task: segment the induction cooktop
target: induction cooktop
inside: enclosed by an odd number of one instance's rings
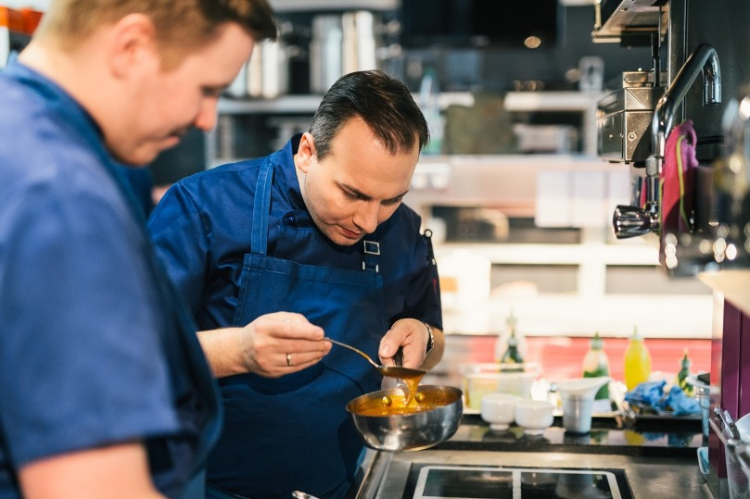
[[[524,468],[520,467],[490,466],[415,465],[411,468],[409,480],[403,499],[550,499],[558,498],[571,499],[633,499],[623,470],[615,469]]]

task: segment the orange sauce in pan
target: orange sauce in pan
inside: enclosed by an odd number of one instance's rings
[[[379,399],[374,399],[356,408],[354,412],[359,415],[370,416],[379,416],[402,415],[417,413],[431,410],[448,404],[452,401],[443,396],[433,396],[428,398],[424,393],[418,392],[410,402],[406,396],[401,394],[390,396],[385,396]]]

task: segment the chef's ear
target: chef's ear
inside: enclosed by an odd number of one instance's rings
[[[108,62],[114,75],[119,78],[127,77],[137,70],[141,71],[146,67],[151,68],[158,67],[160,56],[157,45],[155,27],[149,18],[142,14],[134,13],[123,17],[112,26],[107,37],[108,47]]]
[[[316,155],[316,152],[313,135],[306,131],[301,137],[296,156],[296,166],[307,175],[309,167]]]

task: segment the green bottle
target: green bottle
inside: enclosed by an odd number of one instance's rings
[[[583,362],[583,378],[594,377],[609,376],[610,372],[609,359],[603,349],[603,341],[598,332],[597,332],[590,342],[590,347],[585,356]],[[595,396],[595,400],[604,399],[609,399],[608,384],[602,386]]]
[[[516,337],[515,329],[511,329],[510,335],[507,344],[507,348],[501,359],[501,364],[522,364],[524,361],[518,349],[518,341]],[[511,370],[509,369],[505,369],[506,372]],[[520,367],[519,370],[523,370]]]
[[[690,369],[691,365],[691,361],[688,355],[688,351],[689,350],[685,349],[681,363],[681,368],[677,375],[676,380],[676,384],[684,391],[686,395],[691,396],[693,395],[694,389],[693,385],[689,384],[687,378],[692,374]]]

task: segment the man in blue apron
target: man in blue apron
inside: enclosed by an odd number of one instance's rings
[[[0,352],[0,498],[118,498],[185,497],[186,483],[200,470],[220,431],[221,409],[218,387],[196,336],[194,320],[154,254],[145,225],[145,215],[122,171],[152,161],[159,151],[177,143],[181,132],[193,125],[206,130],[214,124],[217,94],[234,79],[256,41],[276,34],[271,12],[264,0],[221,2],[214,0],[53,0],[32,42],[0,75]]]
[[[226,417],[221,438],[208,463],[208,497],[288,498],[295,488],[325,499],[342,499],[350,488],[363,443],[344,407],[349,400],[381,388],[380,374],[354,352],[319,341],[321,331],[302,330],[311,324],[323,329],[326,336],[349,343],[390,365],[397,350],[402,349],[404,366],[429,368],[439,361],[444,347],[437,272],[429,237],[420,234],[420,216],[403,204],[421,148],[428,140],[427,124],[406,86],[380,71],[345,74],[325,95],[311,123],[310,131],[292,138],[283,149],[267,157],[224,166],[189,177],[174,185],[156,207],[149,224],[152,236],[173,280],[185,295],[201,328],[207,329],[256,321],[257,327],[243,330],[243,335],[201,334],[201,343],[220,382]],[[319,363],[321,343],[329,354]]]

